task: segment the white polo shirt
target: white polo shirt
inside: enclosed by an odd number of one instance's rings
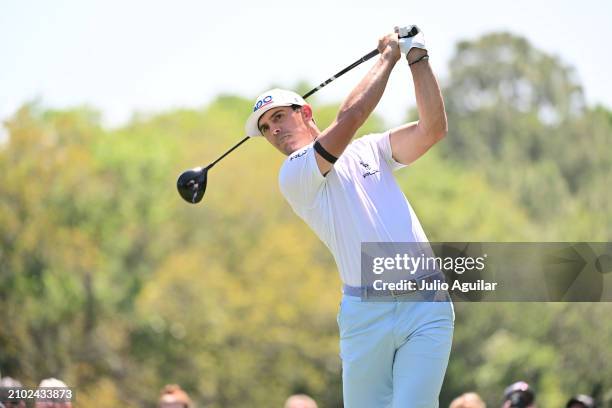
[[[394,178],[392,172],[405,166],[393,160],[388,131],[381,134],[371,134],[355,140],[349,145],[328,174],[324,178],[317,165],[313,143],[291,154],[282,165],[279,176],[280,190],[293,209],[315,232],[331,251],[337,264],[342,281],[351,286],[361,286],[361,242],[428,242],[427,238],[415,213]]]

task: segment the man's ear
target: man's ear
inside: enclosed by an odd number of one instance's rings
[[[313,113],[312,109],[310,105],[306,104],[301,107],[301,112],[305,123],[307,123],[311,120],[313,119]]]

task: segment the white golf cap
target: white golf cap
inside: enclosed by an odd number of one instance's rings
[[[253,107],[253,111],[246,121],[245,129],[247,136],[251,137],[262,136],[262,135],[258,127],[258,121],[263,114],[273,108],[278,107],[296,105],[302,106],[306,105],[305,100],[300,96],[294,92],[276,88],[265,92],[258,96]]]

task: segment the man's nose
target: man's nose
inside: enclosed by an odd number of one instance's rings
[[[272,131],[273,135],[277,135],[279,134],[281,129],[280,128],[279,126],[274,126],[276,127],[273,127]]]

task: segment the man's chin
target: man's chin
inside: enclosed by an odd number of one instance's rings
[[[307,142],[303,143],[293,142],[291,142],[289,143],[284,144],[281,150],[288,156],[307,145],[309,144]]]

